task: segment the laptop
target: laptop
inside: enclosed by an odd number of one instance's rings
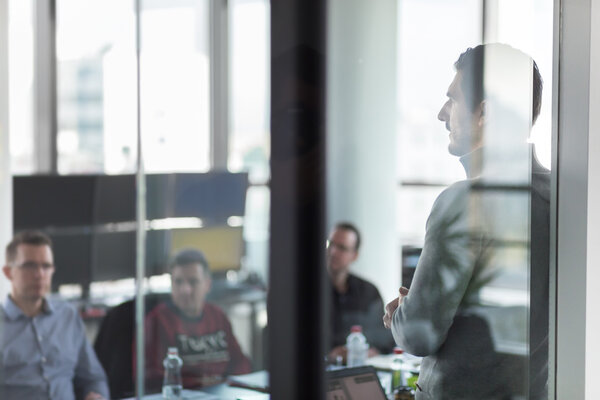
[[[347,368],[329,371],[326,374],[326,400],[362,400],[366,399],[373,400],[388,400],[381,385],[375,369],[371,366],[360,366],[362,367]]]

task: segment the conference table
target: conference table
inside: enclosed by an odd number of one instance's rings
[[[182,400],[266,400],[270,399],[268,392],[269,386],[268,382],[269,376],[267,371],[259,371],[248,374],[229,377],[227,381],[220,384],[196,390],[183,389]],[[389,396],[391,392],[391,373],[390,366],[393,355],[381,355],[368,359],[367,364],[374,367],[385,392]],[[420,358],[405,354],[403,358],[405,362],[403,368],[404,371],[418,374]],[[144,395],[143,400],[163,400],[162,393]],[[126,400],[134,400],[135,398],[123,399]],[[345,368],[343,367],[337,367],[333,366],[333,368]]]
[[[269,393],[265,393],[268,389],[268,372],[264,371],[258,371],[249,374],[238,376],[232,376],[227,381],[217,385],[207,387],[197,390],[184,389],[182,392],[182,400],[266,400],[270,399]],[[164,400],[161,393],[143,395],[143,400]],[[123,400],[132,400],[136,399],[134,396]]]

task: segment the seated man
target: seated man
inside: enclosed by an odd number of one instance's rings
[[[11,281],[11,291],[0,308],[2,315],[0,358],[0,398],[6,400],[41,399],[63,400],[78,399],[93,400],[110,398],[105,374],[85,336],[84,326],[76,310],[65,303],[45,298],[51,288],[52,276],[55,270],[51,240],[41,232],[27,231],[16,235],[6,248],[6,264],[3,268],[4,275]]]
[[[243,354],[237,341],[233,335],[231,325],[225,314],[217,306],[204,302],[211,286],[210,271],[205,257],[200,251],[189,249],[178,253],[170,264],[172,288],[170,301],[160,304],[148,314],[145,321],[146,343],[146,382],[148,390],[157,390],[161,387],[164,372],[163,363],[168,347],[177,347],[183,361],[182,374],[183,387],[194,388],[220,383],[227,375],[250,373],[251,369],[250,362]]]
[[[372,284],[348,272],[351,265],[357,258],[360,245],[360,233],[354,225],[349,223],[338,223],[330,234],[327,244],[327,269],[331,284],[331,322],[332,320],[330,351],[328,357],[334,363],[338,357],[346,358],[346,339],[353,325],[361,325],[365,336],[370,346],[370,356],[380,353],[392,352],[394,341],[392,335],[381,326],[381,322],[377,316],[383,309],[383,301],[376,287]]]

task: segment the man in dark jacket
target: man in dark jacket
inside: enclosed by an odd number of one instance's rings
[[[331,286],[331,337],[329,359],[334,362],[339,357],[346,358],[346,351],[345,342],[352,326],[357,325],[361,326],[370,346],[369,355],[390,352],[393,346],[393,338],[388,331],[381,326],[380,315],[383,308],[383,301],[376,287],[371,283],[349,272],[352,263],[358,258],[361,239],[359,231],[353,224],[346,222],[337,223],[329,236],[327,244],[327,265]]]

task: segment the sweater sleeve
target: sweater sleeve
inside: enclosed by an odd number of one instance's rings
[[[470,199],[468,187],[455,184],[443,192],[435,202],[427,222],[425,241],[422,253],[418,263],[409,293],[394,314],[392,321],[392,333],[397,344],[413,355],[426,356],[434,354],[444,342],[469,285],[477,258],[481,248],[481,235],[476,225],[477,217],[471,214],[468,207]]]

